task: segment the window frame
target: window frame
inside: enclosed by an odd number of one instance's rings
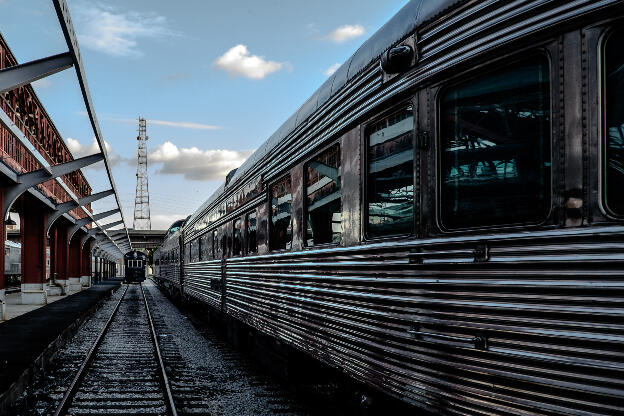
[[[203,235],[201,235],[195,240],[197,240],[198,248],[198,260],[199,262],[203,261],[202,250],[202,241]]]
[[[284,174],[275,176],[277,179],[273,180],[267,187],[267,202],[268,224],[267,226],[268,230],[268,245],[267,243],[269,253],[289,252],[293,250],[293,244],[295,237],[295,230],[293,224],[293,218],[292,207],[294,200],[294,195],[292,191],[293,178],[290,169]],[[290,222],[292,230],[291,231],[291,248],[275,249],[271,247],[272,241],[273,224],[272,219],[272,188],[279,182],[287,177],[290,179],[291,185],[291,205]]]
[[[417,237],[419,233],[418,230],[419,223],[418,219],[420,215],[419,208],[420,189],[416,186],[420,173],[417,169],[417,161],[420,149],[417,147],[416,138],[419,126],[418,111],[418,96],[414,92],[410,92],[410,96],[395,103],[389,106],[385,109],[377,113],[363,124],[360,133],[361,138],[360,145],[361,149],[360,154],[361,163],[360,167],[361,179],[361,201],[360,205],[361,219],[361,234],[363,243],[370,242],[391,241]],[[412,106],[412,113],[414,122],[412,132],[412,161],[413,165],[412,182],[414,187],[412,204],[413,208],[412,229],[410,233],[405,233],[382,236],[370,236],[368,231],[369,217],[368,201],[369,175],[369,162],[368,133],[371,126],[392,115]]]
[[[552,225],[555,208],[561,190],[557,182],[562,169],[560,157],[553,142],[559,137],[563,141],[563,137],[555,127],[561,116],[560,110],[557,106],[558,84],[563,73],[554,66],[550,43],[543,46],[533,47],[527,50],[511,54],[501,58],[488,60],[483,65],[460,72],[455,76],[444,81],[434,94],[434,138],[431,142],[433,162],[435,174],[435,225],[442,234],[458,234],[470,232],[542,227]],[[442,221],[441,208],[442,167],[441,160],[441,97],[450,89],[483,76],[494,74],[499,71],[540,55],[547,59],[549,74],[550,108],[550,117],[549,128],[550,138],[548,142],[550,154],[550,187],[548,209],[545,216],[539,221],[531,222],[506,223],[458,228],[451,228],[445,227]]]
[[[212,259],[214,260],[218,259],[217,255],[218,251],[218,243],[219,245],[218,236],[218,231],[216,228],[210,231],[212,243]]]
[[[599,97],[598,104],[598,123],[599,127],[598,142],[599,151],[598,186],[599,197],[598,200],[599,208],[606,217],[611,220],[620,220],[624,219],[624,214],[619,214],[609,207],[607,197],[607,154],[608,140],[607,136],[608,132],[607,123],[607,98],[605,91],[607,86],[606,67],[606,47],[610,38],[616,35],[620,32],[624,36],[624,28],[620,25],[624,24],[624,21],[619,20],[613,22],[604,31],[601,35],[597,45],[598,53],[598,86],[597,86]],[[620,26],[616,26],[619,22]]]
[[[255,207],[245,212],[244,217],[244,237],[243,241],[244,255],[249,256],[258,255],[259,247],[257,238],[258,234],[258,229],[259,225],[258,218],[258,207]],[[252,212],[255,213],[256,219],[256,250],[253,252],[249,252],[249,243],[248,245],[249,237],[249,216]]]
[[[302,187],[302,203],[303,207],[302,230],[302,240],[304,249],[315,249],[340,246],[344,231],[341,223],[341,242],[335,243],[326,243],[315,245],[307,245],[307,238],[308,214],[307,189],[307,167],[311,160],[317,157],[337,144],[339,148],[339,154],[341,174],[342,179],[342,144],[340,139],[332,139],[324,146],[319,148],[316,152],[309,156],[303,164]],[[341,183],[340,194],[340,211],[342,217],[343,207],[343,188]]]
[[[239,257],[243,257],[245,255],[244,250],[245,246],[244,235],[245,230],[241,227],[245,226],[244,219],[238,216],[229,221],[231,223],[232,237],[232,241],[231,258]],[[236,221],[241,221],[240,244],[240,249],[239,254],[234,254],[235,235],[236,227],[235,229]],[[244,218],[246,218],[246,214],[245,216]]]

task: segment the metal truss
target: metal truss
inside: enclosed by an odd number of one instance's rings
[[[70,240],[79,229],[84,229],[86,235],[81,240],[82,247],[89,238],[96,238],[96,247],[113,259],[122,257],[123,253],[132,249],[131,244],[103,138],[92,102],[76,35],[67,4],[65,0],[52,0],[69,50],[60,54],[13,66],[0,71],[0,93],[6,92],[72,67],[74,67],[87,112],[100,152],[96,154],[52,166],[42,162],[43,168],[32,172],[10,175],[15,183],[8,187],[3,203],[3,220],[7,218],[11,207],[17,198],[25,192],[32,191],[38,185],[51,179],[56,179],[70,197],[70,201],[55,205],[54,212],[48,217],[47,233],[56,220],[79,206],[88,217],[76,220],[70,231]],[[67,187],[60,177],[100,161],[104,162],[111,189],[79,198]],[[117,205],[116,209],[97,214],[93,214],[86,209],[86,205],[113,194]],[[0,121],[8,127],[29,152],[41,162],[42,158],[36,150],[27,145],[28,141],[2,111],[0,111]],[[125,238],[120,241],[118,233],[114,239],[106,230],[123,223]],[[101,226],[97,221],[117,213],[121,214],[121,220]],[[84,228],[90,223],[95,224],[91,230]]]

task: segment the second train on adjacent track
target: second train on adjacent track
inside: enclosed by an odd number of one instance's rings
[[[357,50],[283,126],[244,163],[186,222],[177,223],[156,255],[156,280],[172,292],[204,304],[300,350],[374,388],[432,412],[442,414],[624,414],[624,100],[624,7],[622,1],[412,1]]]

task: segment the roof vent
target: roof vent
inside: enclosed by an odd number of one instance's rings
[[[383,54],[381,58],[381,65],[383,70],[388,74],[395,74],[406,71],[412,66],[414,59],[414,49],[409,45],[400,45],[390,49]]]
[[[237,170],[237,168],[232,170],[227,174],[225,182],[225,186],[228,186],[231,180],[235,174]]]

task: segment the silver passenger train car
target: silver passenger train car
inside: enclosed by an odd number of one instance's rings
[[[6,240],[5,241],[5,266],[4,264],[5,271],[4,273],[6,286],[12,286],[19,285],[21,280],[21,244]]]
[[[155,250],[153,254],[154,269],[153,274],[158,280],[161,285],[173,292],[179,292],[180,286],[180,276],[181,266],[180,249],[181,229],[184,224],[185,220],[180,220],[173,223],[169,228],[162,245]]]
[[[602,415],[624,414],[624,27],[624,2],[603,0],[549,1],[502,1],[412,0],[348,59],[186,222],[181,229],[171,233],[161,250],[158,279],[183,296],[203,303],[294,347],[376,389],[434,413],[449,415],[589,414]]]

